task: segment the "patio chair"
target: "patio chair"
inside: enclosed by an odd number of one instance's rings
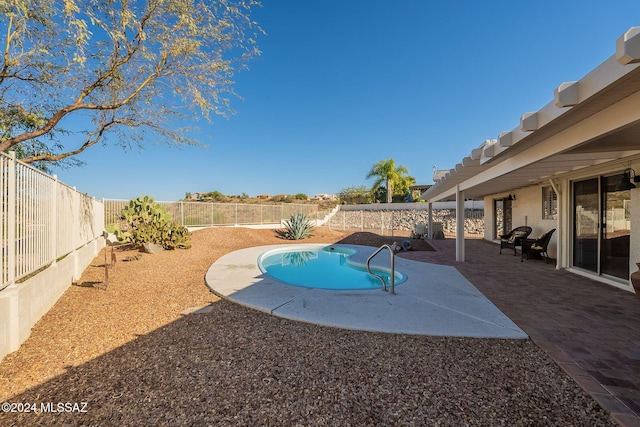
[[[513,248],[515,257],[517,255],[516,246],[521,246],[523,240],[527,238],[532,231],[532,228],[527,226],[521,226],[514,229],[509,233],[504,235],[500,235],[500,255],[503,248]]]
[[[529,260],[530,254],[537,254],[541,256],[545,259],[546,263],[548,263],[549,257],[547,252],[547,248],[552,236],[556,229],[553,229],[545,233],[540,236],[536,240],[532,239],[527,239],[523,240],[522,247],[522,255],[521,262],[523,261],[525,254]]]
[[[421,223],[418,223],[414,224],[414,230],[411,235],[410,238],[417,239],[421,239],[426,237],[427,233],[427,227],[425,224]]]

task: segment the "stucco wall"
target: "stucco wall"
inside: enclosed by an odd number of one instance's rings
[[[104,245],[104,238],[98,238],[72,253],[58,262],[23,282],[11,285],[0,292],[0,360],[7,354],[17,350],[20,346],[29,336],[32,328],[70,286],[74,280],[79,279],[83,271],[97,255],[99,251]]]
[[[526,188],[520,189],[510,192],[510,194],[515,195],[516,199],[512,201],[512,225],[514,228],[520,226],[529,226],[533,228],[530,238],[536,238],[554,228],[558,229],[557,220],[542,219],[542,186],[534,186]],[[490,196],[484,199],[485,213],[485,239],[490,240],[494,240],[493,236],[495,236],[494,223],[493,200],[503,198],[508,196],[508,194],[499,194]],[[558,236],[556,231],[552,237],[548,247],[549,256],[553,258],[557,256],[557,241]]]
[[[636,263],[640,263],[640,185],[636,188],[631,190],[631,213],[630,211],[631,221],[630,229],[631,227],[630,252],[630,274],[638,270]]]
[[[553,228],[558,228],[558,221],[542,219],[542,186],[533,186],[509,192],[515,195],[517,199],[512,202],[513,227],[527,225],[533,228],[531,236],[536,237]],[[631,190],[631,206],[631,217],[630,226],[631,230],[630,247],[630,274],[638,270],[636,263],[640,263],[640,185],[636,184],[637,188]],[[496,194],[485,198],[484,203],[486,207],[485,212],[485,239],[492,240],[495,235],[494,224],[493,200],[507,197],[509,194]],[[558,254],[557,246],[559,237],[559,231],[555,232],[549,246],[549,255],[555,259]],[[566,259],[566,267],[570,267],[571,260]],[[565,185],[560,191],[568,191]],[[570,222],[570,217],[565,220]]]

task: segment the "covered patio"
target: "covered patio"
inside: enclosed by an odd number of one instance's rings
[[[547,264],[542,260],[524,260],[507,251],[500,255],[498,245],[484,240],[466,240],[466,262],[455,261],[456,243],[454,239],[429,241],[436,251],[411,252],[401,255],[411,259],[454,266],[517,325],[586,391],[623,426],[640,426],[640,299],[634,294],[564,270],[557,270],[552,263]]]
[[[628,276],[640,259],[640,214],[640,189],[635,185],[640,179],[635,172],[640,169],[640,71],[640,27],[632,27],[616,41],[613,55],[581,79],[562,83],[552,92],[552,101],[538,111],[523,113],[515,130],[500,132],[496,139],[487,139],[420,196],[430,204],[443,200],[457,200],[458,211],[462,212],[465,199],[485,199],[485,239],[493,240],[510,230],[499,230],[497,202],[509,201],[509,216],[513,199],[513,227],[524,225],[533,226],[535,235],[556,228],[552,246],[557,268],[590,274],[596,279],[633,292]],[[465,261],[465,240],[459,235],[454,258],[459,261]],[[606,262],[613,261],[623,267],[615,271],[607,268]],[[553,197],[553,215],[548,215],[547,203]],[[614,214],[624,212],[619,224],[614,223]],[[457,217],[457,228],[463,228],[464,216]],[[583,227],[585,221],[590,223],[588,232]]]
[[[429,262],[453,263],[456,268],[522,329],[623,425],[640,426],[640,298],[634,292],[629,277],[640,258],[640,190],[636,173],[640,164],[640,28],[634,26],[615,40],[614,54],[580,80],[561,83],[554,89],[552,101],[540,110],[521,114],[518,127],[485,141],[420,196],[430,204],[442,200],[456,200],[460,213],[466,198],[485,199],[485,241],[471,241],[458,236],[455,241],[430,241],[438,252],[414,254],[410,256]],[[554,228],[552,263],[531,260],[522,262],[519,256],[499,254],[494,242],[499,235],[516,226],[531,226],[536,236]],[[463,227],[464,215],[457,217],[458,228]]]

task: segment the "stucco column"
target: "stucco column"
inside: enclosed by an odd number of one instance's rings
[[[630,273],[633,273],[638,270],[636,263],[640,262],[640,189],[639,187],[634,189],[630,190],[630,235],[630,259],[629,261]],[[628,285],[631,285],[630,280]]]
[[[569,193],[564,191],[564,185],[566,181],[562,183],[562,187],[551,178],[549,181],[555,194],[556,192],[558,207],[557,205],[556,234],[556,239],[557,243],[556,250],[556,269],[561,269],[561,266],[566,265],[565,253],[566,251],[568,238],[567,232],[568,228],[565,226],[566,222],[566,218],[568,218],[568,211],[570,204],[567,196],[564,195]]]
[[[427,237],[429,240],[433,239],[433,212],[432,203],[430,200],[428,203],[428,222],[427,227],[428,225],[427,233],[428,233]]]
[[[465,252],[464,229],[465,209],[464,196],[464,192],[460,190],[459,185],[456,191],[456,261],[465,262]]]

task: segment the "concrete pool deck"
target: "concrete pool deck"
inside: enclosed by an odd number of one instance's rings
[[[525,339],[527,335],[453,267],[410,260],[399,257],[395,257],[395,269],[407,275],[407,280],[395,288],[395,295],[378,290],[338,291],[297,287],[279,282],[259,269],[257,259],[265,251],[284,247],[313,249],[324,245],[312,244],[295,245],[274,245],[254,247],[232,252],[218,259],[209,269],[205,278],[207,286],[217,295],[243,305],[285,318],[341,328],[379,332],[461,337]],[[378,248],[354,245],[339,245],[358,250],[351,260],[365,265],[367,257]],[[372,265],[388,267],[390,257],[384,252],[376,256]]]

